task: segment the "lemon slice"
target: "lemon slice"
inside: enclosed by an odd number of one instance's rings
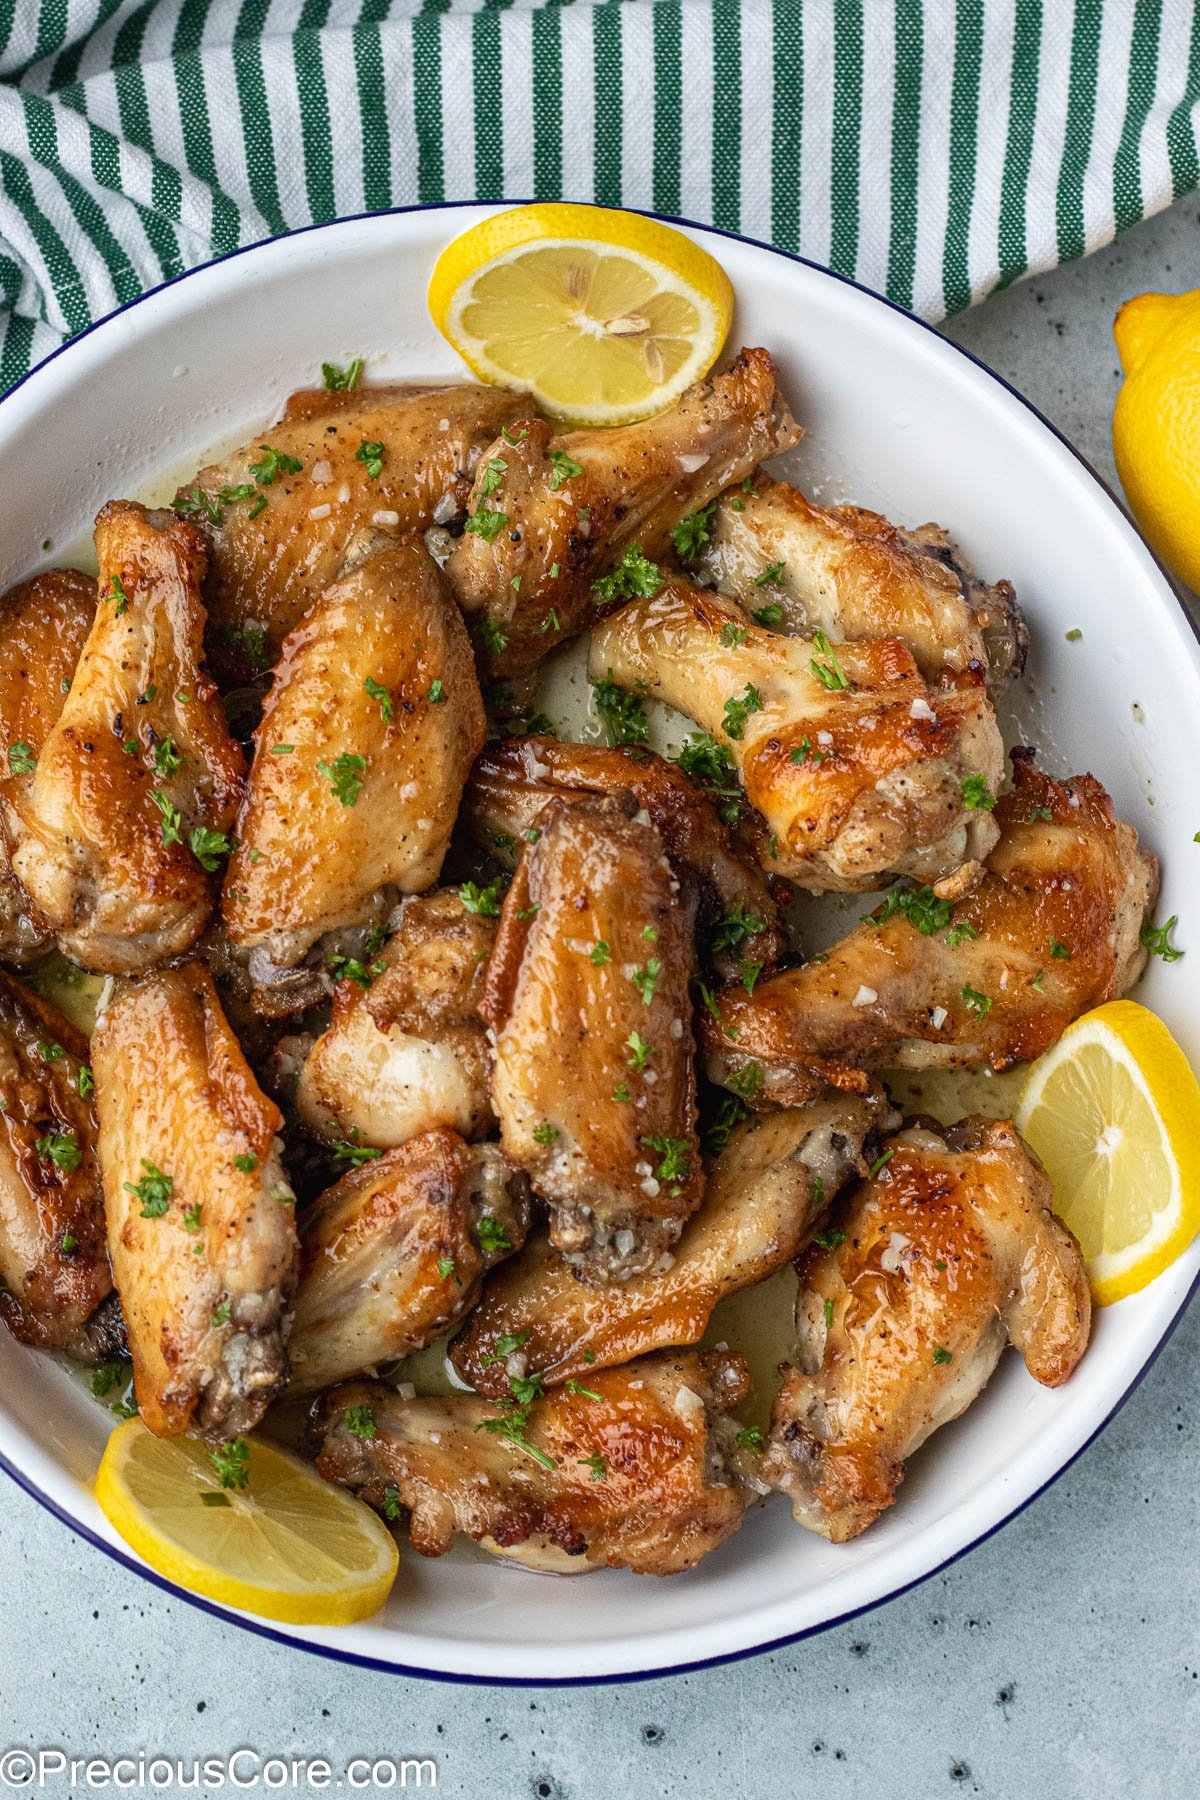
[[[206,1445],[191,1437],[156,1438],[137,1417],[118,1425],[109,1439],[95,1482],[96,1499],[109,1522],[152,1568],[184,1588],[229,1606],[290,1623],[336,1625],[367,1618],[383,1604],[392,1586],[398,1563],[397,1546],[386,1528],[366,1506],[341,1489],[326,1483],[312,1466],[266,1443],[250,1441],[247,1486],[222,1489]]]
[[[434,322],[480,379],[528,393],[540,409],[576,424],[617,424],[644,418],[669,406],[713,365],[727,334],[733,310],[733,289],[721,265],[680,232],[640,215],[588,206],[556,203],[522,206],[484,220],[457,238],[441,253],[429,285],[428,302]]]
[[[1119,1001],[1104,1005],[1076,1021],[1028,1073],[1014,1122],[1047,1168],[1055,1187],[1054,1209],[1079,1239],[1097,1304],[1108,1304],[1141,1290],[1185,1249],[1200,1228],[1200,1159],[1197,1152],[1200,1088],[1183,1052],[1159,1017],[1135,1002]]]

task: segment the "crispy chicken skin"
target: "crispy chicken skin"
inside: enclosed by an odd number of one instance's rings
[[[120,1353],[122,1337],[105,1238],[105,1213],[96,1148],[96,1126],[87,1078],[79,1091],[88,1053],[87,1042],[55,1007],[0,970],[0,1315],[14,1336],[24,1343],[61,1350],[90,1362]]]
[[[471,762],[484,742],[485,718],[467,635],[440,572],[417,533],[396,540],[374,532],[355,541],[346,572],[324,592],[289,636],[255,736],[255,754],[221,902],[225,924],[233,943],[275,969],[292,969],[326,932],[383,918],[398,893],[420,892],[437,880]]]
[[[476,762],[464,796],[464,807],[477,839],[506,866],[514,868],[540,808],[554,795],[569,800],[590,794],[633,794],[658,830],[675,872],[695,886],[700,940],[717,940],[712,959],[723,976],[735,977],[745,961],[769,968],[785,954],[787,944],[768,882],[719,817],[711,800],[674,764],[648,750],[637,748],[614,749],[564,742],[548,736],[529,736],[488,744]],[[739,925],[734,933],[726,926],[724,937],[737,936],[737,945],[722,947],[722,923],[735,918]]]
[[[296,1092],[296,1106],[308,1126],[327,1138],[348,1139],[387,1150],[435,1126],[446,1126],[468,1138],[482,1137],[494,1124],[489,1089],[491,1055],[478,1009],[497,929],[494,918],[468,911],[455,888],[408,898],[397,931],[365,971],[371,985],[345,977],[335,988],[332,1023],[313,1046],[304,1063]]]
[[[987,810],[969,809],[961,788],[973,776],[995,790],[1003,775],[1003,743],[979,670],[953,678],[956,685],[928,690],[907,647],[896,638],[821,647],[747,623],[734,603],[669,576],[652,598],[636,599],[592,632],[590,674],[651,695],[688,714],[730,749],[749,803],[762,815],[770,837],[761,854],[768,869],[813,890],[866,891],[899,874],[935,880],[990,849],[997,831]]]
[[[555,1245],[588,1281],[625,1280],[656,1265],[700,1200],[703,1182],[697,1136],[689,982],[694,960],[692,923],[654,825],[632,816],[636,802],[597,797],[574,802],[553,798],[538,816],[539,838],[527,848],[506,896],[480,1012],[495,1034],[493,1099],[505,1152],[529,1173],[536,1191],[551,1206],[550,1235]]]
[[[987,586],[978,580],[955,553],[946,534],[933,525],[905,532],[880,515],[855,506],[820,507],[787,483],[762,481],[749,493],[724,494],[707,526],[708,540],[693,566],[699,579],[733,597],[751,613],[773,603],[782,610],[782,630],[807,636],[819,630],[836,643],[895,636],[908,645],[926,681],[935,683],[945,669],[956,672],[987,666],[995,678],[1019,674],[1024,665],[1028,635],[1010,582]]]
[[[1090,774],[1059,782],[1035,770],[1031,753],[1013,752],[1014,786],[994,810],[1002,834],[979,879],[952,907],[923,892],[913,910],[928,932],[901,910],[863,922],[820,959],[759,982],[752,996],[732,986],[717,995],[718,1017],[703,1017],[701,1033],[711,1078],[742,1083],[751,1062],[760,1070],[751,1104],[796,1104],[817,1083],[856,1068],[1006,1067],[1041,1056],[1080,1013],[1129,991],[1146,962],[1139,932],[1157,891],[1157,862],[1139,846],[1134,830],[1114,818],[1110,797]]]
[[[195,847],[211,868],[232,825],[241,791],[244,759],[229,734],[220,700],[200,661],[205,613],[199,597],[205,562],[203,541],[191,525],[127,501],[111,501],[95,522],[100,601],[68,695],[45,743],[27,792],[12,803],[17,819],[13,871],[56,932],[61,949],[87,969],[131,973],[191,947],[214,907],[213,882]]]
[[[180,490],[176,504],[184,506],[209,539],[211,562],[207,593],[212,661],[224,681],[243,680],[275,663],[285,637],[340,572],[354,535],[373,524],[401,533],[449,522],[465,509],[479,452],[512,420],[528,411],[528,400],[497,388],[474,385],[429,388],[398,385],[365,386],[348,393],[305,390],[290,397],[282,420],[236,452],[204,468]],[[362,445],[383,445],[377,477],[358,455]],[[298,471],[277,465],[271,452],[301,462]],[[221,491],[248,488],[244,500],[221,500]]]
[[[559,1389],[534,1401],[521,1426],[521,1413],[508,1415],[515,1436],[533,1446],[534,1453],[494,1430],[507,1415],[475,1396],[404,1399],[388,1388],[366,1383],[339,1388],[327,1399],[328,1428],[317,1465],[327,1479],[338,1481],[378,1509],[405,1507],[412,1544],[424,1556],[442,1555],[460,1532],[492,1551],[536,1569],[569,1574],[606,1566],[661,1576],[687,1570],[738,1529],[747,1492],[727,1479],[721,1445],[723,1415],[740,1402],[749,1383],[745,1359],[729,1351],[685,1352],[652,1356],[588,1379],[591,1398]],[[354,1435],[345,1421],[352,1408],[369,1408],[375,1435]]]
[[[759,1282],[799,1254],[814,1226],[849,1176],[868,1171],[863,1147],[898,1120],[881,1089],[861,1098],[835,1095],[737,1127],[711,1169],[700,1210],[686,1223],[669,1268],[596,1290],[579,1282],[542,1236],[488,1280],[480,1303],[451,1347],[451,1361],[466,1382],[492,1399],[508,1395],[508,1359],[496,1349],[499,1340],[518,1339],[524,1373],[539,1373],[547,1386],[580,1376],[589,1385],[593,1372],[660,1348],[698,1343],[719,1300]]]
[[[961,1414],[984,1387],[1007,1342],[1016,1345],[1034,1379],[1051,1388],[1067,1380],[1088,1345],[1091,1299],[1077,1241],[1051,1211],[1052,1186],[1043,1168],[1009,1122],[971,1116],[946,1132],[911,1128],[892,1141],[890,1161],[834,1211],[844,1237],[833,1250],[812,1246],[799,1263],[802,1368],[784,1366],[785,1382],[776,1400],[761,1478],[789,1495],[797,1522],[841,1543],[865,1530],[894,1499],[908,1457],[934,1430]]]
[[[207,967],[195,960],[123,983],[101,1017],[92,1040],[109,1250],[128,1330],[139,1410],[151,1431],[167,1437],[191,1427],[216,1440],[252,1430],[287,1377],[284,1332],[300,1265],[293,1195],[279,1155],[280,1112],[260,1091],[223,1014]]]
[[[481,459],[471,503],[472,520],[492,520],[490,537],[469,526],[446,567],[459,602],[471,618],[483,665],[493,676],[521,676],[536,666],[555,645],[587,628],[604,604],[592,583],[620,560],[626,547],[635,544],[651,559],[667,552],[673,527],[764,460],[791,447],[802,436],[778,390],[776,365],[764,349],[747,349],[722,373],[695,384],[665,414],[627,427],[576,431],[555,437],[549,424],[529,419],[490,446]]]
[[[485,1271],[522,1244],[528,1227],[528,1182],[494,1145],[470,1146],[450,1130],[436,1128],[347,1173],[305,1218],[300,1278],[289,1345],[291,1392],[311,1392],[414,1352],[454,1326],[477,1301]],[[492,1221],[480,1238],[480,1221]]]
[[[0,957],[19,964],[41,953],[52,939],[52,930],[32,906],[11,871],[9,861],[20,805],[31,787],[36,762],[59,716],[96,610],[96,581],[75,569],[51,569],[17,585],[0,597]]]

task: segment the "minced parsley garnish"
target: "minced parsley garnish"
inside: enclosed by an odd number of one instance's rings
[[[981,993],[968,984],[966,984],[960,989],[961,997],[969,1010],[977,1016],[985,1016],[991,1009],[993,1005],[992,998]]]
[[[183,1210],[183,1221],[186,1231],[193,1235],[199,1232],[201,1226],[203,1209],[202,1203],[196,1202]]]
[[[479,486],[479,500],[488,499],[501,485],[507,472],[508,464],[502,457],[493,457],[485,464]]]
[[[671,531],[671,537],[677,555],[685,562],[694,560],[710,538],[710,525],[716,506],[716,500],[681,520]]]
[[[381,476],[386,447],[381,441],[362,441],[354,458],[364,464],[369,478],[376,481]]]
[[[821,1248],[827,1251],[831,1251],[835,1249],[846,1240],[847,1234],[845,1230],[837,1227],[832,1227],[814,1235],[813,1241]]]
[[[494,542],[502,529],[508,522],[508,515],[502,511],[494,510],[478,505],[475,511],[466,521],[465,530],[489,543]]]
[[[656,1152],[661,1159],[654,1173],[659,1180],[669,1182],[679,1182],[687,1179],[691,1171],[690,1141],[657,1135],[641,1137],[640,1142]]]
[[[94,1091],[95,1083],[92,1071],[88,1065],[80,1065],[77,1080],[77,1089],[80,1097],[86,1097]]]
[[[206,871],[213,872],[219,867],[221,859],[229,855],[234,848],[233,840],[223,833],[203,827],[196,827],[189,832],[187,841],[194,855]]]
[[[737,781],[735,768],[729,751],[707,732],[690,735],[676,759],[678,766],[709,793],[717,805],[718,814],[726,825],[736,823],[742,808],[742,793]]]
[[[559,1128],[549,1123],[544,1123],[534,1128],[532,1135],[536,1143],[543,1146],[547,1146],[555,1142],[560,1135]]]
[[[647,742],[649,726],[642,703],[636,696],[615,683],[610,669],[608,677],[592,682],[592,699],[603,723],[610,746],[617,747],[624,744],[643,744]]]
[[[357,388],[364,364],[362,358],[354,358],[344,370],[326,361],[321,364],[323,388],[327,391],[352,391]]]
[[[372,700],[379,702],[381,719],[385,724],[390,724],[394,717],[394,706],[391,694],[387,687],[368,675],[364,680],[365,691]]]
[[[765,1447],[765,1439],[762,1430],[757,1427],[744,1427],[736,1433],[736,1441],[739,1446],[759,1455],[763,1454]]]
[[[166,795],[153,789],[150,793],[150,798],[161,814],[161,832],[164,846],[183,842],[181,828],[182,818],[178,809],[174,806]]]
[[[724,702],[723,730],[730,739],[739,740],[743,738],[746,720],[749,716],[762,710],[762,698],[754,684],[747,683],[742,695],[731,697]]]
[[[640,965],[634,969],[631,980],[641,996],[644,1005],[649,1006],[653,999],[658,979],[662,971],[661,959],[651,957],[643,969]]]
[[[175,748],[173,736],[168,735],[155,745],[153,755],[155,770],[161,777],[168,778],[173,775],[185,760]]]
[[[606,1479],[607,1473],[607,1465],[603,1454],[597,1451],[587,1458],[576,1459],[580,1465],[589,1469],[592,1481],[602,1481]]]
[[[1066,945],[1051,934],[1049,941],[1051,959],[1060,960],[1072,960],[1072,953]]]
[[[158,1218],[165,1214],[174,1192],[173,1179],[165,1174],[152,1163],[143,1157],[141,1166],[145,1173],[136,1183],[125,1182],[122,1187],[141,1201],[141,1218]]]
[[[440,678],[434,678],[429,687],[427,698],[431,704],[442,704],[446,702],[447,696],[443,682]]]
[[[30,744],[22,739],[8,746],[7,755],[11,773],[15,775],[29,775],[36,769],[36,757]]]
[[[444,1281],[452,1277],[456,1278],[456,1268],[453,1258],[439,1257],[437,1265],[439,1278]]]
[[[348,1408],[344,1416],[344,1420],[347,1430],[353,1435],[363,1440],[368,1441],[376,1436],[376,1426],[372,1410],[369,1406],[360,1405]]]
[[[784,567],[783,561],[778,561],[765,567],[755,578],[755,586],[762,587],[779,581],[782,575]]]
[[[472,880],[461,885],[458,890],[460,900],[467,912],[486,917],[498,917],[501,909],[499,894],[499,879],[484,887],[480,887]]]
[[[1174,915],[1163,925],[1157,928],[1148,920],[1142,927],[1139,939],[1141,946],[1168,963],[1178,960],[1186,953],[1169,943],[1169,935],[1178,922]]]
[[[746,641],[748,634],[748,629],[743,626],[739,626],[733,621],[729,621],[722,628],[719,638],[719,642],[723,647],[736,648],[741,647]]]
[[[36,1138],[35,1147],[39,1156],[67,1172],[77,1169],[82,1159],[82,1155],[75,1132],[53,1132]]]
[[[930,937],[950,924],[954,908],[950,901],[937,896],[931,885],[891,889],[878,913],[864,915],[864,920],[882,924],[898,913],[922,934]]]
[[[994,809],[997,797],[991,790],[985,778],[980,774],[972,774],[965,777],[960,784],[960,790],[965,807],[969,810],[979,810],[990,811]]]
[[[488,1253],[510,1250],[512,1246],[503,1222],[490,1213],[482,1216],[476,1225],[475,1234],[481,1249]]]
[[[356,803],[364,784],[362,779],[367,767],[367,758],[355,753],[342,751],[332,763],[318,759],[316,766],[319,772],[330,781],[332,795],[345,807],[352,807]]]
[[[239,1437],[232,1440],[225,1440],[217,1450],[210,1453],[210,1459],[216,1471],[221,1488],[243,1489],[248,1485],[250,1450],[244,1438]]]
[[[600,966],[611,963],[612,959],[610,945],[603,939],[597,941],[590,952],[590,960],[593,965]]]
[[[239,1172],[248,1173],[253,1172],[257,1165],[257,1156],[253,1153],[238,1153],[233,1160],[234,1166]]]
[[[261,461],[250,465],[250,473],[259,484],[265,486],[271,486],[279,475],[299,473],[303,468],[303,463],[300,459],[279,451],[266,444],[259,444],[263,455]]]
[[[480,634],[487,649],[492,655],[500,655],[507,648],[509,641],[508,635],[491,618],[484,618],[480,625]]]
[[[552,470],[550,483],[551,491],[556,491],[566,482],[583,473],[582,466],[565,452],[554,450],[549,453]]]
[[[742,1100],[733,1094],[727,1094],[723,1098],[704,1134],[704,1145],[709,1154],[715,1155],[724,1149],[734,1128],[750,1116],[750,1110]]]
[[[378,1159],[383,1153],[380,1149],[354,1143],[348,1140],[334,1140],[331,1145],[332,1151],[336,1160],[349,1162],[353,1166],[358,1167],[370,1161]]]
[[[739,949],[748,938],[764,930],[764,922],[740,903],[724,917],[713,932],[710,945],[713,952]]]
[[[818,630],[814,635],[813,642],[825,661],[818,657],[810,659],[810,671],[827,691],[847,691],[852,687],[825,633]]]
[[[565,1390],[573,1395],[598,1402],[602,1399],[600,1394],[583,1386],[579,1381],[570,1377],[564,1384]]]
[[[109,589],[102,597],[103,601],[115,600],[114,617],[119,617],[129,609],[129,597],[121,579],[118,575],[113,575],[110,579]]]
[[[620,598],[644,597],[649,598],[657,594],[664,581],[659,566],[645,557],[639,545],[628,545],[618,563],[610,572],[593,580],[592,589],[604,604]]]
[[[650,1059],[656,1052],[655,1046],[646,1043],[636,1031],[632,1031],[626,1039],[626,1046],[630,1052],[627,1063],[635,1072],[640,1073],[646,1069]]]
[[[953,1360],[952,1353],[947,1349],[940,1345],[935,1345],[933,1352],[933,1361],[935,1365],[943,1365],[948,1364]]]
[[[761,626],[769,628],[776,627],[782,622],[783,614],[782,607],[777,603],[771,602],[752,612],[753,620]]]

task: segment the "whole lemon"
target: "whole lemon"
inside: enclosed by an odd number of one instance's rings
[[[1145,293],[1126,302],[1115,315],[1114,335],[1125,379],[1117,398],[1113,420],[1113,447],[1117,469],[1130,507],[1152,547],[1191,588],[1200,590],[1200,289],[1182,294]]]

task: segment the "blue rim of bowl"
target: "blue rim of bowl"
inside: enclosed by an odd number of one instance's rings
[[[887,1593],[818,1623],[756,1645],[706,1658],[647,1669],[604,1674],[555,1677],[493,1676],[421,1668],[301,1639],[187,1591],[104,1539],[71,1516],[0,1451],[0,1470],[69,1530],[158,1589],[221,1621],[276,1643],[346,1665],[392,1674],[473,1687],[562,1688],[618,1685],[698,1672],[782,1649],[859,1618],[907,1594],[988,1541],[1020,1515],[1063,1476],[1107,1428],[1157,1362],[1200,1287],[1198,1274],[1145,1362],[1089,1437],[1053,1474],[988,1529],[933,1566]],[[942,335],[934,325],[852,279],[799,254],[695,220],[630,208],[603,208],[641,213],[646,217],[759,249],[840,283],[892,311],[929,334],[1005,390],[1063,446],[1098,487],[1151,558],[1199,645],[1200,626],[1185,606],[1172,579],[1111,487],[1076,447],[1026,397],[969,350]],[[276,236],[243,246],[158,284],[84,328],[45,357],[0,396],[0,408],[47,365],[72,350],[76,344],[158,294],[220,264],[260,251],[281,240]],[[292,238],[377,218],[462,210],[483,206],[514,207],[533,203],[526,199],[487,201],[473,199],[428,206],[395,207],[302,226],[284,235]]]

